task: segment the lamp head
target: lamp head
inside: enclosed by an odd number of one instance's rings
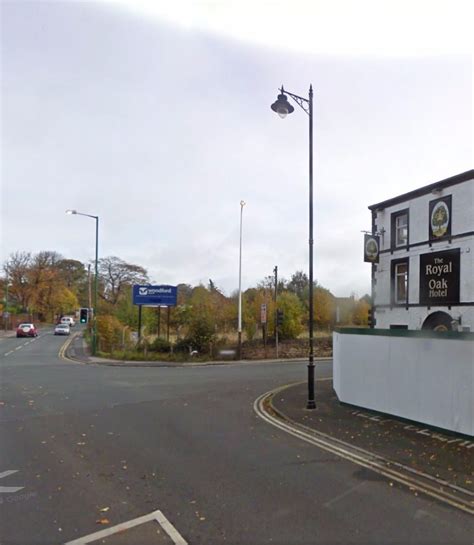
[[[66,209],[66,214],[70,215],[74,215],[78,213],[76,212],[78,211],[69,209],[67,211]]]
[[[287,96],[283,93],[278,95],[278,96],[276,101],[271,105],[271,109],[278,114],[281,118],[285,118],[286,116],[294,111],[294,107],[288,102]]]

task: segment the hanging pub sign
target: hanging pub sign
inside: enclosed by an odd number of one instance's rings
[[[377,263],[379,262],[379,236],[368,234],[364,234],[364,262]]]
[[[429,202],[429,237],[430,241],[436,240],[451,236],[451,195],[450,195]]]
[[[460,295],[460,248],[456,249],[420,255],[420,304],[430,306],[449,305],[459,303]]]

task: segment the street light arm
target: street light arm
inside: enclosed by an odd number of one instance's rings
[[[79,215],[88,217],[93,218],[97,220],[100,218],[97,216],[84,213],[76,212],[75,215]]]
[[[289,96],[306,112],[306,114],[310,115],[310,100],[290,92],[284,89],[283,85],[280,89],[280,92]]]

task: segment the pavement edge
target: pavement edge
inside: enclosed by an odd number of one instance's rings
[[[374,453],[322,433],[294,421],[275,407],[272,402],[273,397],[286,389],[302,384],[304,380],[296,383],[284,385],[263,394],[254,401],[253,407],[256,414],[268,423],[293,436],[363,467],[371,470],[406,487],[413,492],[417,492],[474,516],[474,494],[469,490],[456,486],[425,473],[415,470],[396,461],[388,459]]]

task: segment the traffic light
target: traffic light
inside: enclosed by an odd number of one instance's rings
[[[88,308],[81,308],[80,311],[80,322],[81,324],[85,324],[88,322],[88,318],[89,310]]]
[[[278,309],[277,312],[277,326],[280,327],[283,325],[284,315],[284,314],[283,310]]]
[[[368,327],[370,328],[374,328],[375,326],[375,319],[373,315],[373,311],[372,308],[369,308],[368,311]]]

